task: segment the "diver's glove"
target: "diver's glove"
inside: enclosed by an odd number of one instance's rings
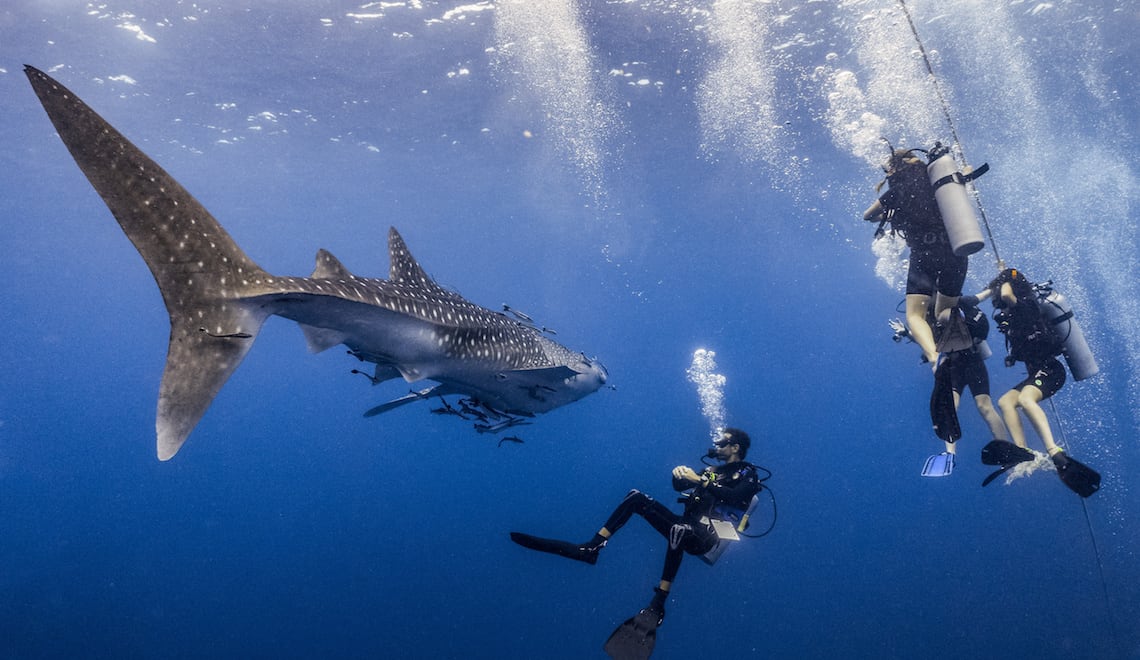
[[[976,307],[980,303],[978,296],[974,295],[964,295],[959,298],[959,305],[962,306]]]

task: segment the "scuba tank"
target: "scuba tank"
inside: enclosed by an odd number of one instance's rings
[[[1099,368],[1080,327],[1076,321],[1072,309],[1067,300],[1061,293],[1052,288],[1052,281],[1035,285],[1038,295],[1038,302],[1042,316],[1062,344],[1062,353],[1075,381],[1080,381],[1091,377],[1099,373]]]
[[[933,148],[927,153],[929,162],[927,168],[927,173],[934,190],[936,203],[943,220],[955,256],[968,256],[984,248],[984,241],[977,218],[974,212],[974,205],[967,192],[965,183],[973,180],[988,171],[988,164],[984,164],[969,174],[962,174],[950,153],[949,149],[937,141]]]

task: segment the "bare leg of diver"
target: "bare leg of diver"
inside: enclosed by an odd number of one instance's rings
[[[1026,385],[1022,389],[1017,400],[1018,405],[1029,420],[1034,429],[1041,438],[1050,456],[1060,450],[1055,443],[1045,411],[1040,407],[1039,403],[1043,398],[1043,394],[1040,389],[1031,385]]]
[[[912,338],[920,347],[926,360],[930,362],[933,367],[937,362],[938,353],[933,336],[933,332],[927,320],[927,312],[931,302],[931,297],[923,294],[907,294],[906,299],[906,315],[908,330]]]
[[[950,318],[950,310],[955,307],[958,303],[960,296],[949,296],[939,293],[935,293],[935,303],[934,318],[939,322],[944,322]]]
[[[1043,397],[1041,390],[1031,385],[1026,385],[1020,390],[1011,390],[1001,397],[998,403],[1007,426],[1014,443],[1023,448],[1027,447],[1024,429],[1018,413],[1020,409],[1029,420],[1034,429],[1041,438],[1050,456],[1060,450],[1055,443],[1047,417],[1043,409],[1038,405]]]
[[[1010,390],[999,399],[998,404],[1010,436],[1013,442],[1018,446],[1023,448],[1027,448],[1024,430],[1021,420],[1019,416],[1018,406],[1019,390]]]
[[[979,413],[989,428],[993,439],[1009,441],[1009,434],[1000,416],[995,409],[989,395],[982,394],[974,397],[976,406]]]

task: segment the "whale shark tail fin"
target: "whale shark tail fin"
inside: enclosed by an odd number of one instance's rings
[[[166,365],[160,391],[156,424],[158,457],[166,461],[176,453],[227,379],[242,361],[268,314],[243,300],[261,291],[273,278],[248,257],[206,209],[170,175],[68,89],[35,67],[26,66],[24,71],[62,141],[147,264],[158,285],[171,319],[171,334]]]

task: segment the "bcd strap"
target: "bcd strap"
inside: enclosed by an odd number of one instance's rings
[[[1051,322],[1052,325],[1058,325],[1073,318],[1075,312],[1069,311],[1058,316],[1052,319]]]
[[[989,171],[989,167],[987,162],[967,174],[956,171],[941,178],[932,183],[933,190],[936,190],[945,185],[952,183],[964,184],[973,181]]]

